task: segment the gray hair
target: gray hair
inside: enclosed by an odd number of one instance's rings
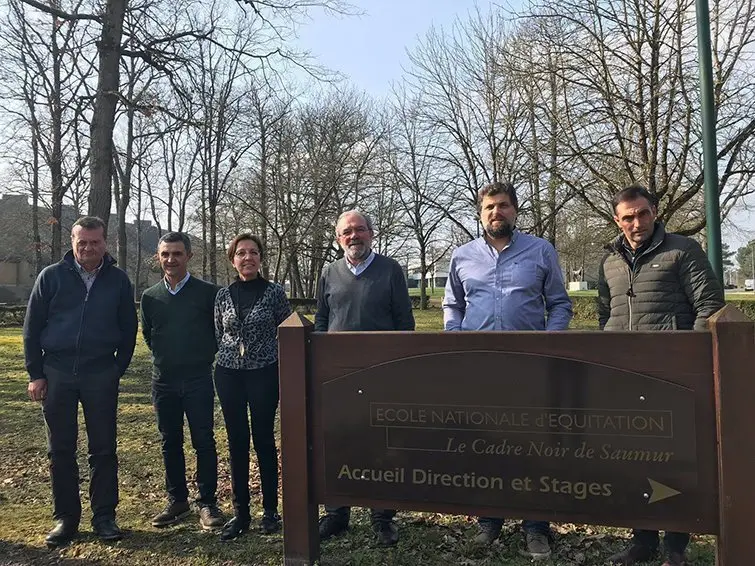
[[[365,213],[358,209],[352,209],[343,212],[340,214],[336,222],[336,236],[338,236],[337,230],[337,226],[340,224],[341,220],[350,215],[357,215],[363,218],[367,227],[370,231],[374,231],[373,224],[371,218]]]

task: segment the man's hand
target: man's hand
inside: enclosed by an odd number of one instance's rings
[[[40,378],[29,382],[27,390],[30,398],[33,401],[44,401],[46,397],[47,393],[47,379]]]

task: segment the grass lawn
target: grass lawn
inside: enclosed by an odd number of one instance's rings
[[[0,508],[4,517],[0,524],[0,566],[19,566],[24,564],[86,566],[110,564],[143,566],[213,565],[276,566],[282,564],[282,534],[265,537],[251,532],[234,543],[220,543],[216,534],[201,531],[196,516],[173,528],[158,531],[150,526],[150,517],[164,506],[163,471],[157,432],[149,392],[150,371],[148,354],[141,341],[131,366],[121,385],[119,416],[120,501],[118,521],[128,535],[118,544],[100,544],[91,534],[86,502],[80,538],[71,547],[55,552],[44,548],[44,536],[51,525],[51,501],[41,408],[27,399],[20,329],[0,329]],[[516,554],[520,538],[516,521],[507,521],[501,542],[489,548],[476,548],[471,541],[476,533],[475,523],[467,517],[424,513],[399,513],[401,540],[397,547],[387,550],[375,548],[366,510],[354,509],[350,534],[322,544],[322,565],[341,566],[416,565],[429,566],[485,566],[502,565],[523,566],[531,563]],[[571,566],[595,566],[605,564],[605,557],[625,544],[626,530],[567,524],[554,525],[556,544],[554,557],[548,564]],[[230,486],[227,445],[219,407],[215,410],[219,460],[219,501],[224,512],[230,513]],[[712,538],[697,537],[691,547],[691,565],[709,566],[714,564]],[[437,308],[415,312],[419,331],[440,329],[441,311]],[[79,458],[84,499],[88,488],[87,456],[82,451]],[[193,474],[194,464],[188,439],[186,445],[189,473]],[[260,490],[256,467],[252,472],[252,486],[255,494]],[[84,432],[80,433],[80,446],[86,445]],[[261,516],[259,506],[252,511]]]

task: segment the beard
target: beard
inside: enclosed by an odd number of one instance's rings
[[[359,243],[354,245],[347,246],[344,252],[348,259],[354,262],[358,262],[364,259],[369,255],[370,249],[363,241]]]
[[[514,228],[514,224],[506,220],[502,220],[500,224],[496,228],[492,223],[485,225],[485,231],[490,237],[494,239],[511,238]]]

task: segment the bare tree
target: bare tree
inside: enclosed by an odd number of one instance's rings
[[[608,220],[612,213],[608,200],[613,192],[631,182],[643,182],[660,198],[659,217],[681,233],[694,234],[706,225],[700,205],[703,185],[700,112],[693,4],[692,0],[667,0],[655,3],[602,0],[588,4],[570,1],[555,3],[548,0],[539,4],[529,15],[548,20],[563,31],[559,75],[564,85],[566,114],[561,125],[573,166],[563,170],[563,180],[599,215]],[[755,100],[752,68],[747,55],[753,44],[755,6],[728,0],[713,2],[714,84],[722,213],[724,218],[742,197],[752,191],[753,166],[752,157],[755,129]]]
[[[438,145],[437,126],[433,125],[423,128],[419,116],[425,103],[421,97],[410,98],[405,89],[398,88],[395,93],[394,111],[396,116],[387,154],[391,172],[399,188],[398,200],[404,213],[403,218],[407,228],[413,236],[418,252],[420,267],[420,308],[424,310],[428,304],[426,286],[428,273],[433,267],[433,263],[446,254],[441,253],[433,260],[428,261],[438,233],[454,200],[452,193],[445,191],[438,161],[433,154]]]

